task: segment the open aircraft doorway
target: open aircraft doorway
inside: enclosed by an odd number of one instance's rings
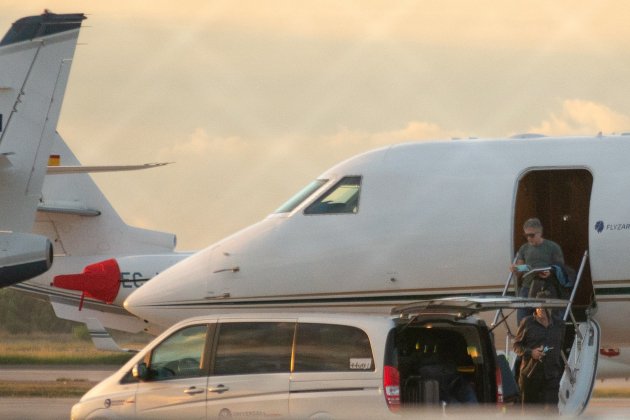
[[[536,217],[540,219],[544,228],[543,236],[556,242],[562,247],[566,264],[577,271],[585,252],[589,247],[589,215],[590,201],[593,179],[591,172],[585,169],[532,169],[525,172],[518,182],[514,213],[514,254],[525,241],[522,227],[527,218]],[[574,308],[578,314],[580,309],[585,309],[595,305],[595,298],[588,260],[574,300]]]

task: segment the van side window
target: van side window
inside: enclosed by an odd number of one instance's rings
[[[220,323],[213,375],[222,375],[252,374],[290,372],[293,337],[295,326],[295,322],[258,322],[254,323],[242,322]]]
[[[159,380],[174,379],[186,377],[191,377],[204,376],[205,372],[202,368],[202,358],[205,346],[208,327],[207,325],[195,325],[178,331],[163,341],[152,351],[150,361],[149,367],[151,374],[151,380]]]
[[[367,334],[360,329],[349,326],[329,324],[307,323],[299,323],[297,328],[294,372],[355,371],[374,371],[375,367],[370,343]]]
[[[314,202],[305,209],[304,214],[336,214],[351,213],[353,214],[358,212],[359,201],[361,185],[361,176],[349,176],[343,178]]]

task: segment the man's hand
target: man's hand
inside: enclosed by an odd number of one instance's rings
[[[543,347],[542,345],[538,347],[533,349],[531,355],[533,359],[538,361],[542,359],[545,355],[544,350],[543,352]]]

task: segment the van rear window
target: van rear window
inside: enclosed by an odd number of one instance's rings
[[[294,368],[294,372],[318,372],[341,371],[374,371],[375,367],[370,343],[367,334],[359,328],[342,325],[310,323],[299,323],[297,329]]]

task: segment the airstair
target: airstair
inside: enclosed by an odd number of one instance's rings
[[[563,310],[562,318],[567,324],[567,331],[564,348],[561,353],[565,366],[565,371],[560,384],[559,401],[560,415],[578,415],[585,409],[592,392],[595,378],[599,349],[600,329],[596,321],[591,317],[596,307],[594,299],[590,306],[584,309],[584,316],[580,316],[580,321],[576,320],[573,309],[576,297],[584,272],[589,253],[585,250],[580,264],[574,286]],[[505,353],[513,369],[516,355],[512,350],[512,343],[515,333],[507,320],[515,311],[514,309],[506,315],[503,309],[497,309],[492,326],[493,330],[502,325],[506,328]],[[511,272],[506,281],[501,296],[516,295],[517,287],[514,274]],[[523,297],[523,303],[525,308],[527,299]],[[513,263],[518,259],[515,257]]]

